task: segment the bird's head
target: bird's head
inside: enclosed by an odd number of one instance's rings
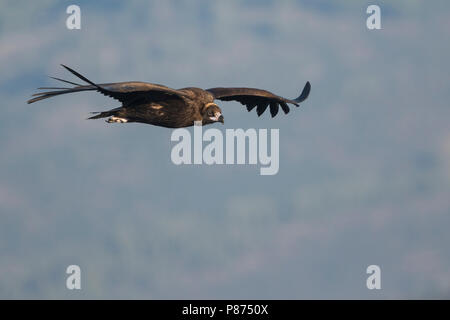
[[[221,122],[223,125],[224,121],[224,118],[222,114],[222,112],[218,105],[214,103],[207,103],[203,109],[203,115],[202,113],[203,118],[202,123],[207,124],[217,122]]]

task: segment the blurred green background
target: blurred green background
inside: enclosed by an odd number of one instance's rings
[[[402,298],[450,298],[450,131],[449,86],[450,26],[448,1],[153,1],[1,1],[0,11],[0,298],[76,299],[81,298],[193,299]],[[297,97],[307,79],[313,84],[310,98],[299,108],[271,119],[268,112],[259,118],[236,102],[221,102],[227,123],[216,128],[280,128],[280,172],[274,176],[259,176],[259,166],[175,166],[170,160],[172,130],[139,124],[107,124],[102,121],[85,121],[89,112],[118,107],[118,102],[94,93],[74,94],[29,105],[25,103],[36,87],[56,85],[47,75],[74,80],[59,64],[70,66],[95,82],[138,80],[165,84],[171,87],[249,86],[266,89],[288,98]],[[65,289],[66,269],[69,264],[78,264],[82,271],[82,291]],[[381,6],[382,31],[366,29],[366,7],[372,3]],[[366,289],[366,268],[373,263],[382,267],[382,290]],[[71,3],[81,6],[81,30],[66,29],[66,9]]]

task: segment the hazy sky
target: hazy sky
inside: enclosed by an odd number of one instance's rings
[[[136,298],[140,299],[219,298],[289,299],[306,298],[450,298],[450,168],[449,83],[450,29],[448,1],[153,1],[0,1],[0,91],[2,113],[0,125],[0,298]],[[37,87],[58,85],[46,75],[75,80],[59,63],[68,65],[97,83],[135,80],[159,83],[175,88],[186,87],[245,86],[262,88],[290,98],[297,97],[307,80],[313,85],[310,97],[301,107],[271,119],[268,112],[259,118],[236,102],[220,102],[226,123],[212,126],[219,129],[252,128],[280,129],[280,172],[275,176],[259,176],[259,165],[175,166],[170,159],[172,130],[141,124],[108,124],[101,120],[85,120],[90,112],[119,107],[118,102],[95,93],[72,94],[29,105],[25,103]],[[73,263],[82,269],[82,290],[66,290],[66,268]],[[66,29],[66,7],[72,3],[81,6],[81,30]],[[366,289],[366,267],[373,264],[381,266],[381,290]],[[382,30],[368,30],[366,9],[371,3],[380,5]]]

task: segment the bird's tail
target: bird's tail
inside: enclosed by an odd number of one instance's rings
[[[92,116],[86,119],[89,119],[87,120],[92,119],[98,119],[107,117],[112,116],[113,116],[113,113],[109,111],[106,111],[102,112],[91,112],[91,114],[97,114],[94,116]]]
[[[59,95],[68,93],[84,91],[97,90],[99,89],[99,86],[89,80],[80,74],[65,65],[61,65],[73,74],[89,84],[90,85],[83,85],[73,82],[54,77],[51,78],[62,82],[74,85],[76,86],[71,88],[55,87],[42,87],[37,90],[57,90],[55,91],[49,91],[33,94],[34,98],[27,101],[28,104],[33,103],[37,101],[45,99]]]
[[[106,111],[98,112],[91,112],[91,114],[96,114],[86,119],[98,119],[113,116],[117,115],[117,112],[123,108],[121,107],[120,107]]]

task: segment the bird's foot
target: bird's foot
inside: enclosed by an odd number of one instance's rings
[[[122,118],[113,116],[109,118],[105,121],[108,123],[124,123],[128,122],[128,119],[124,118]]]

